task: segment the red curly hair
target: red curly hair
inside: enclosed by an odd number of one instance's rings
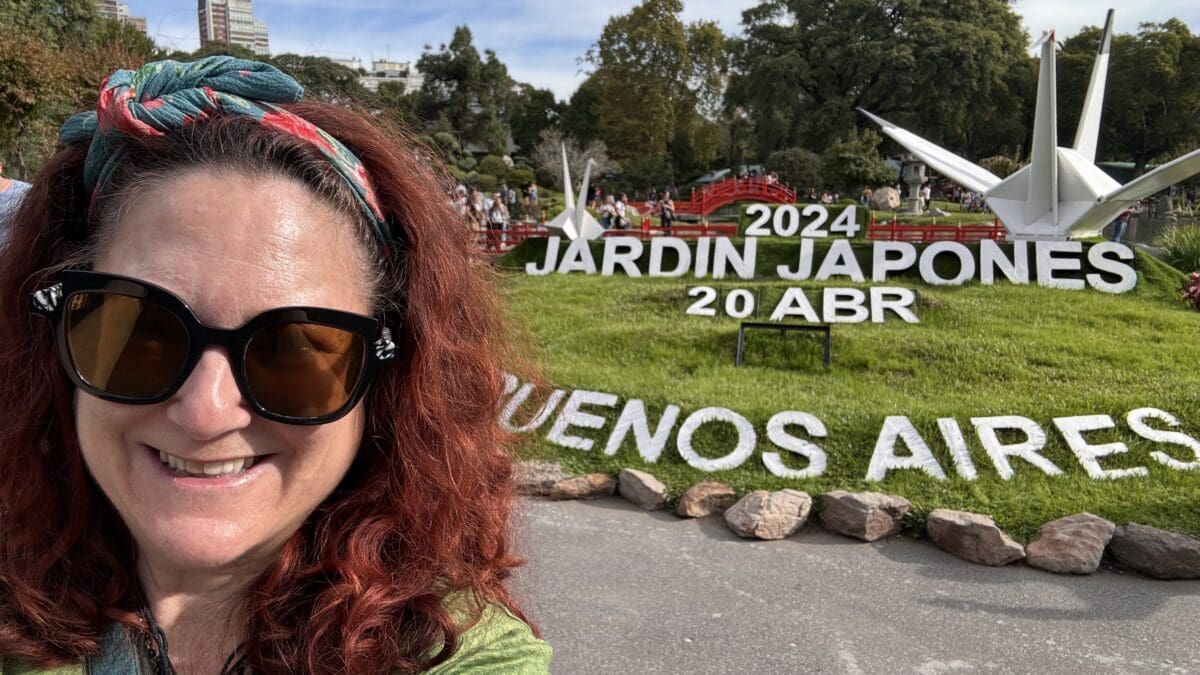
[[[380,205],[400,240],[386,253],[375,244],[373,277],[379,310],[397,331],[400,362],[377,377],[367,398],[367,425],[358,455],[338,489],[309,518],[245,595],[245,657],[256,672],[373,673],[421,670],[450,658],[462,631],[478,616],[483,603],[497,603],[522,616],[503,582],[520,562],[510,551],[511,457],[495,416],[504,383],[500,363],[507,358],[494,292],[450,203],[431,154],[411,140],[397,140],[364,114],[312,100],[284,106],[338,138],[360,158],[376,186]],[[114,621],[145,629],[135,565],[137,552],[127,528],[87,472],[77,441],[71,387],[58,362],[48,325],[31,314],[29,297],[65,266],[82,264],[125,198],[142,182],[191,166],[213,165],[294,176],[350,215],[359,212],[347,190],[315,151],[295,139],[242,118],[220,116],[167,138],[131,141],[119,175],[91,208],[82,178],[85,149],[63,148],[46,162],[14,218],[0,256],[0,405],[8,421],[0,434],[0,654],[23,657],[47,668],[98,654],[98,636]],[[473,599],[465,621],[446,606],[449,595]]]

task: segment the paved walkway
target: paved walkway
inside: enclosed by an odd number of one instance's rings
[[[555,650],[554,673],[944,673],[962,671],[1065,673],[1152,672],[1200,672],[1200,581],[1162,582],[1108,570],[1089,577],[1061,577],[1018,565],[995,569],[965,563],[925,543],[901,538],[867,545],[811,528],[783,542],[755,542],[736,539],[718,518],[684,521],[668,513],[644,513],[618,498],[586,502],[523,501],[524,548],[531,564],[519,575],[517,592]]]

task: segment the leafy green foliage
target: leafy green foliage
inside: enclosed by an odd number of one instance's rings
[[[720,120],[726,63],[725,36],[713,22],[696,22],[686,26],[679,17],[683,9],[681,0],[645,0],[625,14],[611,17],[596,45],[589,51],[588,60],[596,67],[591,77],[596,92],[587,92],[581,103],[594,105],[599,135],[617,161],[641,162],[641,158],[670,157],[672,162],[666,166],[668,174],[712,165],[722,150],[723,130]],[[572,115],[563,122],[577,122]]]
[[[1187,273],[1200,271],[1200,226],[1190,225],[1175,225],[1168,227],[1153,243],[1164,250],[1166,260],[1173,266],[1183,272]]]
[[[564,106],[556,100],[553,93],[549,90],[536,88],[524,83],[519,83],[514,93],[510,123],[513,141],[523,154],[527,155],[532,152],[538,141],[542,131],[555,125],[562,113]]]
[[[357,72],[325,57],[305,56],[288,53],[271,57],[270,62],[285,73],[293,77],[303,85],[307,95],[333,103],[347,103],[366,100],[368,92],[359,82]]]
[[[776,173],[783,184],[788,185],[798,192],[810,188],[819,188],[824,185],[822,177],[822,161],[820,156],[808,149],[794,147],[775,151],[769,155],[765,163],[765,170]]]
[[[730,99],[747,110],[755,125],[756,148],[761,156],[776,148],[796,145],[822,151],[831,140],[865,123],[854,110],[860,106],[906,126],[938,143],[974,155],[996,153],[1003,145],[1014,149],[1025,137],[1020,124],[1022,101],[1014,87],[1030,58],[1025,54],[1026,36],[1011,5],[1003,0],[764,0],[744,13],[744,38],[735,43]],[[987,139],[979,134],[985,130],[1003,130],[1002,138]]]
[[[822,156],[822,172],[826,187],[838,188],[843,191],[889,184],[896,180],[896,173],[885,165],[878,151],[878,147],[882,139],[873,129],[860,130],[853,130],[831,143]]]
[[[1003,155],[997,155],[979,160],[979,165],[999,177],[1004,178],[1010,175],[1022,167],[1022,163],[1016,159]]]
[[[470,148],[476,146],[489,152],[504,153],[511,133],[508,121],[512,99],[513,82],[504,65],[491,50],[486,50],[482,57],[473,45],[471,32],[465,25],[456,29],[449,45],[443,45],[438,52],[425,52],[418,61],[417,67],[424,77],[423,85],[417,97],[415,112],[423,120],[432,121],[443,119],[460,134],[464,144]]]
[[[509,170],[507,165],[502,158],[494,155],[488,155],[479,160],[478,170],[482,173],[490,174],[501,179],[507,177]]]
[[[1099,145],[1099,158],[1135,162],[1135,175],[1140,175],[1148,162],[1174,159],[1179,149],[1190,150],[1200,146],[1200,33],[1192,34],[1185,23],[1176,18],[1162,23],[1145,23],[1136,35],[1118,34],[1113,39]],[[1101,32],[1100,28],[1090,27],[1064,41],[1062,53],[1057,57],[1059,92],[1059,137],[1073,138]]]
[[[38,43],[59,47],[79,47],[92,42],[95,26],[99,19],[96,2],[92,0],[4,0],[0,5],[0,26],[11,28],[13,32]]]

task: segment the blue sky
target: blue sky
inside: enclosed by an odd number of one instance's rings
[[[610,15],[627,12],[639,0],[360,0],[254,0],[255,13],[269,24],[271,53],[291,52],[342,58],[417,60],[426,44],[435,48],[449,40],[456,25],[469,24],[478,49],[492,48],[507,65],[513,78],[553,90],[559,98],[567,99],[583,78],[578,61],[599,35]],[[1017,0],[1013,8],[1024,17],[1026,29],[1034,39],[1046,28],[1057,28],[1061,35],[1072,35],[1085,25],[1102,25],[1106,7],[1115,7],[1117,32],[1134,32],[1141,21],[1161,21],[1173,16],[1184,20],[1194,33],[1200,31],[1200,3],[1196,0],[1109,0],[1103,4],[1074,0]],[[125,0],[133,14],[147,17],[149,34],[162,46],[192,51],[199,46],[195,0]],[[684,20],[707,19],[717,21],[727,33],[738,33],[742,10],[757,4],[756,0],[684,0]]]

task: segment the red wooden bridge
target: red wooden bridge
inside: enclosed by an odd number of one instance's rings
[[[739,178],[712,183],[697,191],[693,191],[690,199],[686,200],[674,199],[675,213],[679,215],[697,215],[705,218],[719,208],[739,202],[776,203],[792,204],[796,202],[796,192],[776,181],[761,178]],[[633,205],[643,213],[658,213],[659,209],[656,202],[640,202]]]

